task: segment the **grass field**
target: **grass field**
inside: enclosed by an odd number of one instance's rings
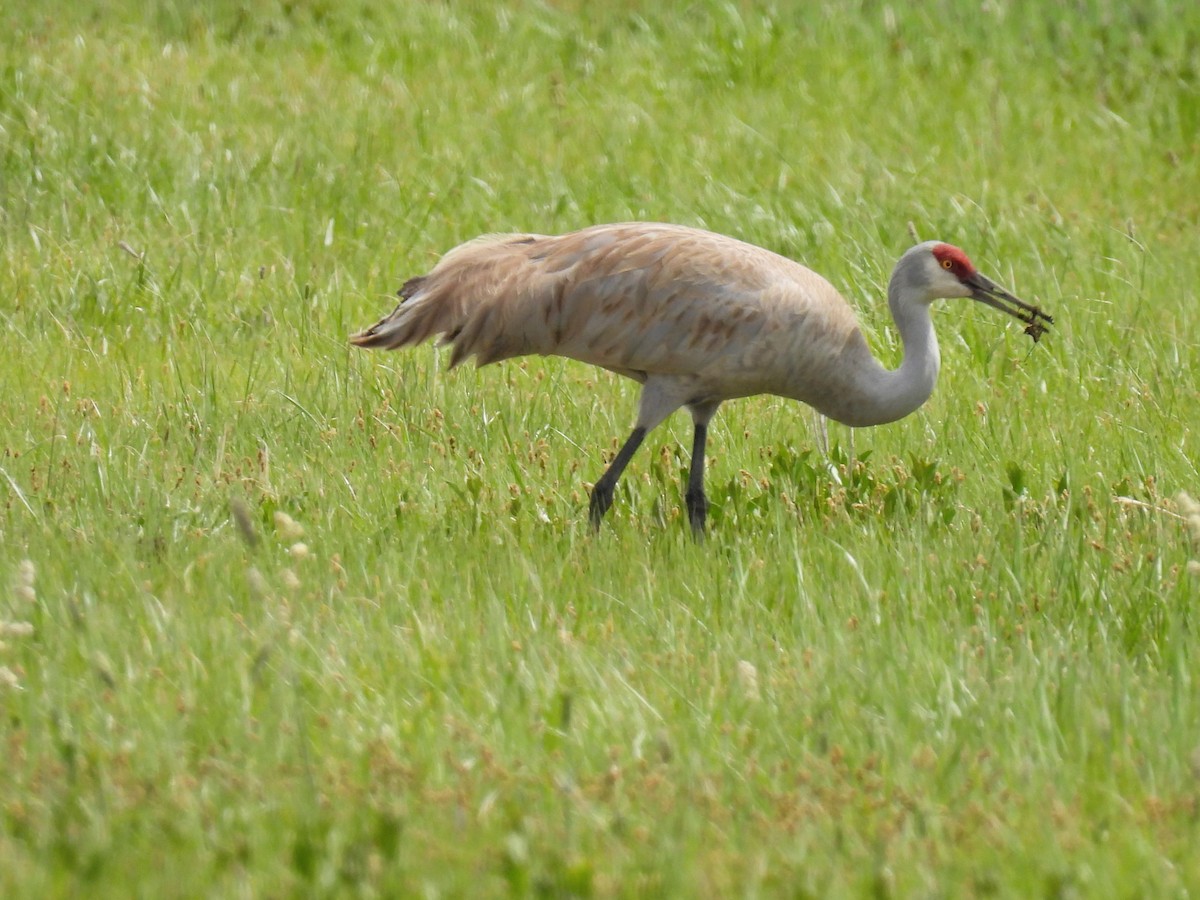
[[[1199,524],[1190,536],[1181,491],[1200,496],[1195,427],[1200,411],[1200,6],[1190,2],[689,3],[101,2],[0,10],[0,312],[7,358],[0,374],[0,889],[4,897],[327,896],[1193,896],[1200,888]],[[1005,316],[963,301],[938,307],[944,370],[933,399],[913,417],[875,430],[821,429],[807,408],[768,396],[727,404],[710,434],[711,538],[694,545],[680,507],[691,426],[682,414],[655,432],[632,464],[598,540],[586,528],[587,490],[633,422],[637,385],[570,361],[530,359],[446,373],[444,351],[363,354],[345,340],[391,307],[393,291],[452,245],[487,230],[555,231],[636,217],[704,226],[795,256],[832,279],[857,308],[876,354],[895,366],[901,353],[882,298],[892,264],[916,234],[961,244],[985,272],[1055,314],[1057,327],[1035,347]]]

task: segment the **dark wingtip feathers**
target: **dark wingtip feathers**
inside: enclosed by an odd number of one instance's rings
[[[396,294],[401,298],[402,302],[409,299],[418,292],[426,280],[427,276],[417,276],[407,280]]]
[[[350,337],[350,343],[355,346],[366,348],[382,347],[388,349],[396,348],[412,342],[411,337],[412,329],[399,329],[386,327],[397,319],[401,313],[406,302],[419,292],[427,276],[417,276],[407,280],[397,292],[400,302],[391,313],[369,328]]]

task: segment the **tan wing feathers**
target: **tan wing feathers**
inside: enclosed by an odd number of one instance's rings
[[[794,347],[802,340],[790,330],[800,324],[849,337],[857,331],[851,312],[827,281],[796,263],[749,244],[694,229],[649,223],[594,227],[562,236],[488,235],[450,250],[427,276],[407,282],[396,311],[353,340],[360,345],[393,348],[419,343],[439,334],[453,346],[452,366],[473,355],[479,365],[530,353],[565,355],[644,380],[647,373],[692,375],[722,367],[746,369],[740,377],[770,378],[767,363]]]

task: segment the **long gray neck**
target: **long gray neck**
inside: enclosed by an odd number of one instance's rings
[[[889,370],[877,365],[861,379],[861,395],[867,399],[855,425],[884,424],[902,418],[920,407],[932,394],[940,367],[940,354],[927,303],[915,297],[915,290],[898,267],[889,285],[888,298],[891,311],[903,345],[904,355],[900,368]]]

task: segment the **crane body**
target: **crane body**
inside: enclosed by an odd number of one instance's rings
[[[906,352],[900,368],[889,371],[874,358],[849,305],[826,279],[800,264],[761,247],[707,231],[669,224],[634,222],[592,227],[559,236],[524,234],[486,235],[448,251],[429,273],[406,281],[396,310],[351,340],[357,346],[395,349],[438,337],[452,348],[451,367],[473,356],[479,366],[527,354],[564,356],[611,370],[643,384],[635,428],[592,492],[590,513],[596,527],[609,507],[617,480],[647,433],[678,408],[687,406],[696,428],[685,500],[694,532],[703,533],[708,503],[703,490],[704,449],[709,421],[724,400],[766,393],[802,401],[833,420],[860,427],[895,421],[919,407],[932,393],[940,363],[928,305],[937,297],[973,297],[1020,318],[1035,341],[1053,319],[981,277],[959,249],[936,241],[918,245],[903,256],[889,285],[889,303]]]

